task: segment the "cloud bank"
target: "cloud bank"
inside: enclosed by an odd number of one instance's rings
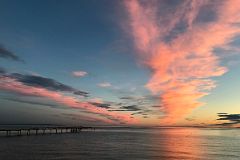
[[[39,87],[40,87],[53,91],[57,91],[68,92],[85,97],[89,96],[88,95],[88,93],[74,88],[59,82],[53,79],[43,77],[35,75],[25,75],[17,73],[12,73],[14,74],[8,75],[8,76],[15,79],[16,80],[28,86]]]
[[[146,86],[154,95],[159,95],[165,116],[161,121],[163,123],[174,123],[181,118],[188,114],[194,109],[203,105],[198,100],[209,93],[216,85],[212,77],[222,76],[228,69],[220,65],[219,58],[214,51],[216,48],[225,47],[240,33],[239,22],[240,24],[240,6],[238,0],[218,1],[203,0],[203,1],[192,0],[176,1],[149,1],[127,0],[123,2],[129,17],[127,24],[130,28],[126,31],[132,35],[133,39],[140,62],[149,68],[152,72],[152,76]]]
[[[8,73],[0,73],[0,90],[3,90],[23,95],[41,97],[45,98],[72,108],[79,108],[84,110],[87,112],[99,115],[103,121],[112,124],[126,124],[124,123],[132,124],[136,123],[136,119],[129,114],[122,114],[115,112],[111,112],[107,110],[109,106],[105,104],[96,104],[89,102],[81,100],[73,95],[79,95],[84,96],[88,93],[75,89],[69,86],[52,79],[33,75],[25,75],[17,73],[10,74]],[[63,94],[66,92],[69,94],[67,95]]]

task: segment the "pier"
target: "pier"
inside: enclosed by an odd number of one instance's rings
[[[40,127],[22,128],[14,128],[0,129],[0,136],[8,136],[6,137],[13,136],[24,136],[37,135],[54,134],[72,133],[79,133],[83,130],[95,130],[95,128],[93,127],[73,126],[75,127],[64,127],[60,126],[58,127]]]

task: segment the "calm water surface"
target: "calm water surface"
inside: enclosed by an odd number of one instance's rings
[[[87,160],[91,159],[102,160],[189,160],[240,160],[240,129],[207,129],[185,128],[166,128],[162,129],[117,129],[99,130],[94,132],[90,131],[85,131],[78,134],[65,134],[37,136],[7,137],[0,137],[0,160]]]

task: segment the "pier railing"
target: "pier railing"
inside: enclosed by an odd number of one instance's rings
[[[93,127],[73,126],[75,127],[65,127],[59,126],[61,127],[40,127],[22,128],[14,128],[0,129],[0,136],[24,136],[37,135],[54,134],[71,133],[78,133],[82,131],[83,130],[95,130],[95,128]]]

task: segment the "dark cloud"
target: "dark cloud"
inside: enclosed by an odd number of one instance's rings
[[[1,98],[9,101],[10,101],[23,103],[32,105],[36,105],[47,106],[53,108],[58,108],[58,106],[54,104],[45,103],[41,102],[32,101],[19,99],[17,98]]]
[[[88,93],[83,91],[81,91],[72,87],[61,83],[53,79],[43,77],[34,75],[25,75],[17,73],[12,73],[14,74],[8,75],[12,78],[13,78],[22,83],[25,85],[36,87],[41,87],[50,90],[55,91],[68,92],[72,93],[76,95],[80,95],[86,97],[88,96]]]
[[[129,96],[123,96],[125,97],[120,97],[120,99],[125,100],[131,100],[135,99],[135,97]]]
[[[1,45],[0,46],[0,58],[3,58],[12,60],[22,62],[24,61],[21,59],[16,55],[12,52],[7,49]]]
[[[132,115],[140,115],[144,116],[151,115],[158,115],[162,113],[161,111],[157,110],[145,109],[143,109],[139,111],[131,114]]]
[[[168,43],[175,39],[181,34],[182,34],[192,28],[192,27],[189,22],[189,18],[187,18],[187,14],[191,9],[192,8],[188,6],[192,6],[194,2],[191,0],[180,1],[178,0],[162,0],[160,5],[154,6],[159,9],[157,9],[157,14],[161,17],[158,22],[159,24],[163,24],[167,26],[172,26],[171,22],[177,22],[175,23],[173,28],[169,27],[169,32],[164,32],[168,34],[165,35],[163,34],[164,37],[163,40]],[[209,23],[211,23],[217,20],[218,18],[217,10],[217,6],[221,5],[222,2],[216,1],[208,1],[210,2],[206,3],[199,7],[199,11],[196,16],[197,17],[192,17],[193,19],[193,25],[199,25]],[[176,16],[177,13],[179,17],[180,17],[178,21],[174,21],[168,20]],[[181,10],[178,9],[181,8]]]
[[[110,110],[108,111],[140,111],[141,109],[136,106],[138,105],[129,105],[127,106],[122,106],[118,109]]]
[[[6,72],[6,70],[4,68],[0,67],[0,74],[5,74]]]
[[[149,95],[145,95],[143,96],[124,96],[119,98],[119,99],[124,100],[139,100],[152,101],[159,100],[159,97],[157,96]]]
[[[136,106],[138,105],[129,105],[127,106],[122,106],[121,109],[124,109],[130,111],[137,111],[142,110]]]
[[[63,113],[60,115],[57,116],[62,116],[68,119],[78,122],[78,123],[81,122],[81,124],[85,124],[87,125],[91,124],[94,125],[98,124],[100,125],[104,125],[105,123],[101,121],[101,119],[96,118],[88,116],[81,115],[79,114],[67,113]]]
[[[164,38],[165,42],[169,42],[176,38],[178,35],[186,31],[188,27],[187,21],[183,20],[178,23],[176,25],[166,37]]]
[[[216,20],[217,20],[218,16],[217,18],[216,7],[216,5],[219,5],[219,3],[213,2],[209,2],[211,3],[207,3],[207,4],[202,6],[200,9],[200,10],[194,21],[194,23],[205,23],[212,22]]]
[[[121,106],[124,104],[122,102],[118,103],[114,103],[116,104],[114,105]]]
[[[146,95],[142,96],[124,96],[119,98],[123,103],[128,104],[130,103],[138,106],[150,106],[156,103],[156,102],[159,103],[160,99],[159,97],[152,95]]]
[[[133,115],[141,115],[145,113],[142,111],[138,112],[137,112],[130,114]]]
[[[78,91],[74,91],[73,94],[82,96],[87,97],[88,97],[88,95],[89,93],[83,91],[77,90]],[[74,90],[76,90],[75,88]]]
[[[240,114],[221,114],[217,115],[220,117],[216,120],[223,120],[236,121],[240,121]]]
[[[81,113],[87,113],[97,115],[101,117],[103,117],[110,120],[121,124],[123,122],[120,122],[118,118],[115,118],[111,116],[104,114],[99,113],[95,113],[87,111],[81,111]]]
[[[119,99],[126,100],[156,100],[160,98],[157,96],[149,95],[145,95],[143,96],[124,96],[119,98]]]
[[[150,107],[157,108],[162,108],[162,106],[160,105],[154,105]]]
[[[216,113],[219,115],[225,115],[229,113],[227,113]]]
[[[149,111],[147,111],[143,110],[143,111],[136,112],[131,114],[132,115],[141,115],[145,116],[148,115]]]
[[[218,125],[228,125],[239,124],[240,122],[240,114],[234,114],[222,113],[218,113],[218,117],[220,117],[216,120],[221,121],[228,121],[223,123],[217,124]]]
[[[96,106],[101,108],[110,109],[111,107],[110,108],[111,104],[103,103],[89,102],[92,104]]]
[[[129,96],[123,96],[119,98],[121,101],[121,105],[118,109],[114,110],[109,110],[112,111],[132,111],[131,115],[136,115],[143,116],[154,115],[158,115],[162,113],[162,111],[161,100],[159,96],[148,94],[150,95],[136,96],[133,95]],[[159,104],[160,105],[155,105],[155,104]]]
[[[164,7],[168,6],[169,7],[171,8],[176,7],[181,4],[181,1],[177,0],[169,0],[167,1],[163,0],[161,1],[165,3]]]

